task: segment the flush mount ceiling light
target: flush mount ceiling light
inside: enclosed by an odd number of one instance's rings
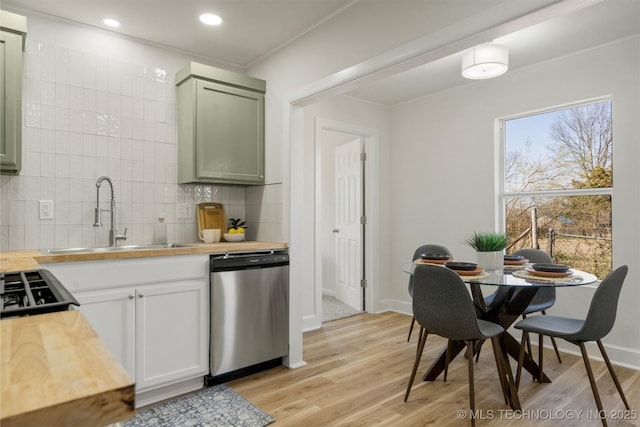
[[[219,16],[211,13],[204,13],[199,16],[200,21],[207,25],[216,26],[221,24],[223,19]]]
[[[121,23],[117,20],[112,18],[105,18],[101,21],[107,26],[115,28],[120,27]]]
[[[486,79],[496,77],[505,73],[508,69],[508,51],[506,46],[494,44],[483,44],[466,51],[462,59],[462,76],[469,79]]]

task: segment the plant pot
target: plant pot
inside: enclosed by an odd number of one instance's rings
[[[501,251],[481,252],[476,252],[477,258],[477,262],[479,266],[488,271],[495,270],[499,270],[503,268],[504,260],[504,253],[501,249]]]

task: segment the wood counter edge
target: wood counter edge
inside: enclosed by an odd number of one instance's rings
[[[133,417],[135,413],[135,383],[110,352],[82,313],[77,309],[22,317],[11,317],[0,320],[0,373],[0,398],[1,402],[0,423],[3,427],[10,426],[54,425],[58,426],[105,425]]]
[[[29,412],[15,415],[0,420],[1,427],[18,427],[46,425],[67,426],[106,426],[130,419],[136,415],[135,404],[135,383],[130,385],[101,393],[43,408]]]
[[[288,244],[283,242],[245,241],[241,242],[231,242],[207,244],[199,243],[188,243],[190,247],[149,249],[127,250],[110,252],[65,254],[47,255],[37,250],[19,251],[0,253],[0,272],[23,271],[41,268],[39,264],[52,263],[96,260],[140,258],[179,255],[202,254],[222,254],[230,252],[265,250],[277,250],[288,249]]]

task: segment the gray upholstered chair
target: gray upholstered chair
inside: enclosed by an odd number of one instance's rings
[[[499,339],[505,329],[500,325],[477,318],[474,304],[463,280],[454,272],[442,266],[426,264],[416,266],[414,273],[413,304],[414,317],[422,329],[414,363],[405,395],[404,401],[407,401],[425,345],[428,334],[436,334],[450,340],[465,341],[467,345],[467,353],[469,376],[469,394],[471,411],[475,414],[475,400],[473,370],[473,357],[475,340],[491,339],[493,346],[503,394],[507,403],[507,383],[504,375],[508,375],[509,381],[513,385],[511,370],[505,371],[505,362]],[[449,362],[449,346],[447,350],[447,366]],[[471,425],[475,425],[475,417],[471,417]],[[512,392],[516,387],[511,387]]]
[[[545,315],[547,309],[554,305],[556,298],[556,291],[555,287],[542,287],[538,288],[536,293],[531,302],[521,315],[524,319],[530,314],[540,312]],[[551,256],[546,252],[542,250],[533,248],[523,248],[513,252],[513,255],[521,255],[527,259],[532,263],[553,263]],[[555,340],[552,336],[551,341],[557,358],[559,363],[563,362]],[[485,305],[490,305],[495,293],[485,298]],[[530,341],[527,341],[528,350],[531,352],[531,348]]]
[[[427,254],[452,257],[451,252],[445,247],[440,245],[434,244],[427,244],[418,247],[414,252],[413,256],[412,261],[414,261],[421,258],[422,254]],[[409,279],[408,288],[409,296],[413,296],[413,275],[410,275]],[[415,318],[412,319],[408,336],[407,341],[409,341],[411,337],[415,322]]]
[[[610,331],[614,325],[619,297],[623,283],[629,268],[625,265],[618,268],[608,274],[600,283],[594,294],[587,314],[584,320],[549,315],[545,316],[531,316],[519,322],[513,326],[523,332],[519,357],[516,381],[516,385],[519,385],[523,359],[525,342],[529,333],[534,333],[563,339],[580,347],[583,359],[599,413],[604,414],[603,408],[591,367],[585,345],[586,342],[595,341],[599,348],[608,369],[627,410],[631,409],[629,405],[601,341]],[[540,341],[539,354],[539,369],[541,374],[543,368],[542,343]],[[606,426],[606,419],[602,418],[602,423]]]

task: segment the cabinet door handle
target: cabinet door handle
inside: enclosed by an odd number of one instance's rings
[[[138,294],[139,298],[143,298],[144,296],[144,294],[142,293],[140,293]]]
[[[130,299],[134,299],[134,295],[133,294],[129,294],[128,298]]]

